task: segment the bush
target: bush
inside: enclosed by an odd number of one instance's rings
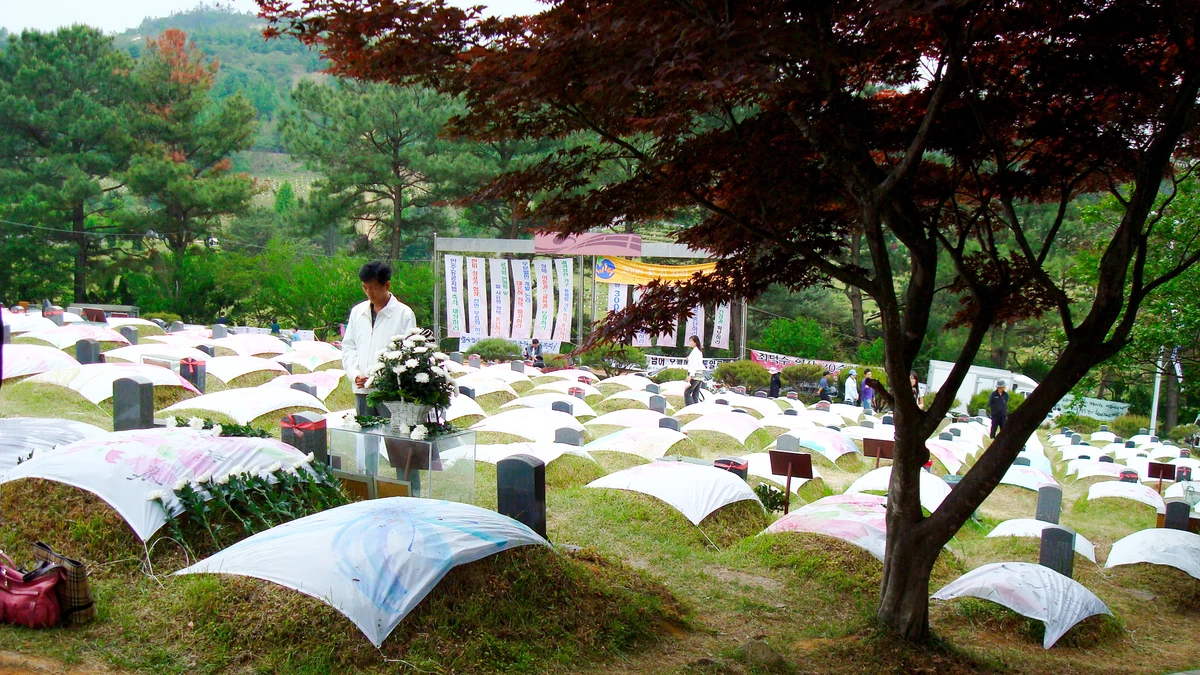
[[[1168,434],[1169,439],[1178,443],[1183,441],[1191,437],[1200,431],[1200,427],[1194,424],[1184,424],[1175,426]]]
[[[499,338],[486,338],[474,344],[466,354],[471,355],[478,355],[484,361],[506,362],[523,358],[523,349],[515,343]]]
[[[768,371],[758,363],[748,360],[720,363],[714,374],[714,378],[728,387],[744,386],[748,388],[764,388],[769,385],[770,375]]]
[[[784,491],[764,482],[755,485],[753,489],[765,508],[770,512],[783,512],[787,496]]]
[[[989,400],[992,390],[976,393],[971,399],[968,405],[968,410],[969,414],[974,415],[979,409],[990,410]],[[1016,392],[1008,391],[1009,399],[1006,411],[1011,412],[1021,405],[1025,399],[1025,395]]]
[[[572,362],[570,357],[564,354],[558,353],[543,353],[543,359],[547,370],[563,369],[572,367]]]
[[[1127,414],[1116,418],[1108,423],[1110,430],[1117,435],[1127,439],[1134,435],[1138,434],[1141,428],[1149,429],[1150,425],[1150,419],[1146,416]]]
[[[1068,427],[1073,431],[1083,434],[1097,432],[1102,423],[1100,420],[1087,416],[1074,413],[1064,413],[1055,418],[1054,424],[1059,427]],[[1112,429],[1112,423],[1110,423],[1110,429]],[[1136,427],[1133,433],[1137,432]]]
[[[805,317],[801,317],[795,320],[773,319],[764,330],[759,341],[762,348],[769,351],[806,358],[824,359],[832,356],[835,344],[833,337],[827,334],[821,325],[814,320]]]
[[[803,384],[816,384],[825,373],[825,367],[814,364],[798,364],[785,367],[782,371],[781,376],[782,383],[786,386],[794,388],[798,388]]]
[[[884,357],[884,346],[882,338],[879,338],[874,341],[860,345],[855,356],[855,362],[862,364],[867,364],[877,366],[882,366]]]
[[[687,380],[687,371],[682,368],[665,368],[654,374],[651,379],[658,384],[675,381]]]
[[[599,367],[610,375],[645,368],[647,361],[643,351],[632,346],[614,343],[604,343],[584,353],[582,359],[584,364],[594,368]]]
[[[922,409],[928,409],[936,397],[938,392],[932,391],[926,393],[922,399]],[[950,406],[951,411],[961,405],[961,400],[956,398],[955,397]]]
[[[173,322],[182,320],[179,314],[172,313],[172,312],[161,311],[159,312],[152,312],[141,314],[140,318],[148,320],[158,319],[164,321],[168,326]]]

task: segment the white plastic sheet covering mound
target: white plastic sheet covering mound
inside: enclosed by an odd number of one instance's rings
[[[698,525],[711,513],[729,504],[744,500],[750,500],[761,504],[747,483],[733,473],[712,467],[672,461],[665,461],[636,466],[600,478],[588,484],[587,488],[605,488],[634,491],[649,495],[661,500],[679,511],[694,524]]]
[[[1043,530],[1052,524],[1039,520],[1027,518],[1021,518],[1007,520],[999,523],[986,537],[1027,537],[1040,539]],[[1074,550],[1095,564],[1095,549],[1093,544],[1080,534],[1076,532]]]
[[[1105,481],[1090,485],[1088,492],[1088,500],[1103,498],[1122,498],[1136,501],[1158,509],[1166,508],[1163,498],[1153,489],[1144,485],[1117,481]]]
[[[786,435],[796,438],[802,450],[806,448],[817,452],[821,454],[832,462],[836,462],[837,458],[843,455],[860,451],[850,438],[840,431],[823,427],[814,427],[809,429],[796,429]]]
[[[311,371],[333,362],[340,362],[342,355],[338,349],[306,349],[289,352],[272,357],[271,360],[281,364],[293,364],[302,366]]]
[[[681,381],[671,381],[660,384],[660,394],[664,396],[674,396],[683,397],[688,385],[686,381],[679,380]]]
[[[147,342],[118,348],[105,352],[105,362],[113,362],[119,360],[131,363],[141,363],[143,358],[156,358],[177,359],[190,358],[203,361],[211,359],[206,353],[194,348],[160,343]]]
[[[655,411],[640,409],[624,409],[607,413],[587,422],[584,426],[614,426],[626,428],[636,428],[651,429],[659,427],[660,421],[666,417]]]
[[[588,384],[595,384],[599,381],[599,377],[592,372],[580,369],[569,368],[551,371],[540,372],[536,369],[526,365],[526,373],[533,373],[533,377],[542,376],[547,376],[579,383],[579,378],[586,378]]]
[[[813,423],[805,416],[799,415],[786,415],[781,412],[779,414],[768,416],[764,416],[760,421],[763,427],[770,427],[783,429],[789,431],[793,431],[799,429],[809,429],[814,427]]]
[[[27,344],[4,344],[1,348],[3,352],[3,368],[0,379],[6,380],[12,378],[39,374],[63,368],[77,367],[80,365],[78,361],[61,350],[47,346]]]
[[[423,600],[451,569],[518,546],[550,544],[524,525],[503,515],[470,505],[435,500],[398,497],[357,502],[286,523],[252,536],[176,574],[219,573],[253,577],[280,584],[325,602],[351,620],[375,647],[379,647],[404,617]]]
[[[746,454],[741,457],[747,462],[747,470],[748,474],[776,482],[782,486],[786,486],[787,480],[786,474],[772,474],[768,452]],[[792,490],[798,493],[801,487],[811,479],[800,478],[793,476],[791,482]],[[813,472],[813,479],[823,478],[815,466]]]
[[[575,417],[596,417],[596,412],[583,399],[559,393],[547,392],[520,397],[502,405],[501,409],[530,408],[550,409],[554,403],[562,402],[569,404]]]
[[[718,404],[711,400],[705,402],[688,405],[676,411],[673,416],[677,418],[681,418],[691,415],[704,415],[718,413],[727,413],[732,411],[731,405]]]
[[[804,532],[821,534],[833,537],[863,548],[881,562],[885,556],[886,536],[886,500],[882,497],[871,495],[835,495],[826,497],[792,511],[769,526],[761,534],[788,532]]]
[[[637,375],[622,375],[607,378],[598,382],[601,385],[607,384],[621,386],[634,391],[641,391],[646,389],[646,387],[654,383],[651,379]],[[564,370],[555,372],[546,373],[546,375],[556,376]]]
[[[317,392],[317,397],[323,401],[336,390],[345,376],[345,371],[338,369],[328,369],[328,370],[299,374],[280,376],[263,385],[265,387],[281,387],[290,388],[292,384],[303,384],[314,386]]]
[[[581,432],[585,429],[573,416],[563,412],[530,408],[508,410],[489,417],[473,425],[471,429],[478,432],[490,432],[510,434],[534,442],[554,442],[556,430],[562,428],[570,428]]]
[[[932,599],[945,600],[968,596],[996,602],[1026,617],[1043,621],[1045,628],[1043,647],[1047,650],[1076,623],[1095,614],[1111,614],[1106,605],[1089,590],[1074,580],[1039,564],[1007,562],[989,564],[966,573],[934,594]]]
[[[844,427],[840,430],[848,437],[855,440],[863,440],[869,438],[883,440],[894,440],[895,434],[895,427],[892,425],[878,425],[874,427],[864,427],[857,425]]]
[[[9,326],[10,330],[13,335],[22,334],[53,329],[58,326],[52,321],[39,315],[21,314],[16,314],[6,313],[4,317],[4,324]]]
[[[140,339],[140,343],[153,342],[196,348],[200,346],[215,346],[215,344],[211,339],[197,335],[177,332],[171,334],[146,336]]]
[[[290,345],[282,340],[271,335],[257,334],[238,334],[212,340],[213,345],[231,350],[242,356],[253,356],[263,354],[281,354],[291,351]]]
[[[830,411],[839,415],[850,422],[857,422],[862,416],[864,409],[860,406],[841,403],[834,403],[830,405]]]
[[[1185,497],[1190,491],[1194,493],[1200,493],[1200,481],[1185,481],[1174,483],[1165,489],[1163,495],[1164,499],[1179,498]],[[1194,474],[1197,470],[1193,469]]]
[[[515,398],[519,395],[509,384],[494,378],[482,376],[477,373],[472,374],[455,379],[455,386],[465,386],[473,388],[476,398],[499,392],[504,392]]]
[[[478,371],[463,378],[465,384],[467,380],[472,380],[476,378],[486,378],[503,382],[511,386],[516,383],[525,382],[530,382],[530,378],[525,374],[517,372],[512,370],[509,364],[484,367]]]
[[[454,393],[451,398],[451,402],[445,413],[445,418],[447,422],[470,416],[487,417],[487,414],[477,402],[469,397],[458,393]]]
[[[249,356],[225,356],[208,358],[205,363],[207,373],[226,383],[236,378],[253,372],[270,371],[287,374],[287,370],[280,364],[273,360]]]
[[[755,411],[760,416],[765,417],[769,415],[774,415],[782,411],[778,404],[772,399],[753,396],[742,395],[734,393],[716,394],[710,398],[714,401],[724,399],[733,407]]]
[[[189,382],[169,369],[160,366],[125,363],[103,363],[82,365],[71,368],[59,369],[31,377],[28,382],[51,384],[67,387],[78,393],[91,402],[97,404],[113,396],[113,384],[116,380],[136,376],[146,378],[156,386],[175,386],[182,387],[195,394],[199,394],[198,390]]]
[[[0,418],[0,476],[16,466],[19,458],[26,458],[37,452],[49,450],[59,445],[63,445],[87,438],[94,438],[110,433],[98,427],[85,423],[61,419],[45,418]]]
[[[106,322],[110,326],[114,327],[133,326],[156,326],[158,325],[149,320],[136,317],[107,317]]]
[[[602,396],[602,394],[598,388],[590,384],[565,380],[558,380],[541,384],[533,388],[530,393],[545,393],[549,392],[554,393],[570,394],[570,389],[577,387],[582,389],[585,397]]]
[[[175,514],[183,511],[171,488],[180,480],[190,481],[205,474],[217,477],[239,466],[254,472],[264,471],[277,462],[285,466],[299,466],[306,460],[297,450],[274,439],[234,437],[214,437],[210,431],[196,431],[184,428],[116,432],[85,439],[38,454],[30,460],[19,464],[0,479],[0,483],[26,478],[40,478],[66,484],[94,493],[114,508],[144,542],[167,521],[162,506],[147,497],[155,490],[163,491],[167,497],[166,505]]]
[[[951,489],[943,480],[925,471],[919,471],[920,505],[932,513],[950,493]],[[871,471],[858,478],[846,491],[847,494],[875,491],[887,492],[890,480],[891,466],[885,466]]]
[[[939,460],[946,468],[950,474],[957,474],[963,465],[964,458],[960,458],[958,450],[953,444],[949,442],[931,439],[926,441],[926,446],[932,456]]]
[[[505,458],[520,454],[529,455],[537,458],[547,465],[565,455],[577,456],[595,462],[594,458],[582,447],[561,443],[522,443],[500,444],[485,444],[475,446],[475,460],[495,464]]]
[[[1187,531],[1163,528],[1141,530],[1129,535],[1113,544],[1104,567],[1109,568],[1120,565],[1146,563],[1171,566],[1181,570],[1195,578],[1200,578],[1200,535]]]
[[[1020,466],[1014,465],[1009,468],[1001,479],[1001,483],[1036,491],[1045,486],[1058,485],[1053,476],[1030,466]]]
[[[687,434],[700,431],[710,431],[728,435],[744,445],[750,435],[763,427],[757,419],[747,413],[724,412],[704,415],[683,426],[681,430]]]
[[[657,395],[646,391],[638,390],[624,390],[615,393],[607,397],[605,401],[618,400],[626,400],[633,401],[640,404],[644,408],[649,409],[651,397]],[[666,408],[668,414],[674,412],[675,407],[667,401]]]
[[[22,335],[22,337],[40,340],[60,349],[74,347],[79,340],[88,339],[94,339],[100,342],[110,342],[130,345],[129,341],[121,334],[107,328],[91,325],[74,324],[29,332]]]
[[[824,427],[845,427],[845,419],[836,413],[830,411],[812,410],[808,410],[807,413],[801,413],[806,415],[808,419],[816,425]]]
[[[1100,462],[1094,459],[1075,459],[1067,462],[1067,476],[1074,475],[1079,479],[1097,476],[1105,476],[1115,478],[1119,478],[1121,471],[1126,470],[1126,466],[1109,462]]]
[[[321,400],[307,393],[288,388],[263,386],[259,387],[232,389],[203,395],[177,403],[160,411],[160,415],[171,415],[178,411],[209,411],[223,414],[244,425],[261,416],[277,410],[293,407],[309,408],[325,413],[329,412]]]
[[[590,452],[603,451],[631,454],[650,460],[666,455],[675,444],[687,439],[685,435],[672,429],[662,428],[626,428],[588,443],[584,448]]]

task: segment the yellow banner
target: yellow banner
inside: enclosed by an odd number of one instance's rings
[[[599,257],[596,262],[594,273],[597,281],[619,284],[645,285],[657,279],[665,283],[677,283],[690,280],[694,273],[708,274],[715,270],[716,263],[692,265],[660,265],[636,262],[628,259],[616,257]]]

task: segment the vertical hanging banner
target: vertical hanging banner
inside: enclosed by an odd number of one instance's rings
[[[731,319],[731,307],[730,303],[723,303],[716,306],[714,315],[713,332],[710,346],[716,348],[725,349],[729,349],[729,335]]]
[[[572,276],[573,258],[554,259],[554,266],[557,272],[559,288],[559,305],[558,314],[552,339],[562,342],[568,342],[571,338],[573,299],[573,281]]]
[[[503,259],[489,259],[491,290],[491,325],[490,336],[508,339],[510,331],[510,286],[508,261]]]
[[[653,341],[651,336],[648,332],[642,331],[635,334],[632,340],[632,346],[637,347],[653,347]],[[633,303],[636,304],[641,298],[643,289],[639,286],[635,286],[633,290]]]
[[[539,259],[534,261],[534,272],[536,283],[537,310],[534,319],[534,326],[533,337],[543,341],[551,339],[553,332],[554,302],[552,276],[553,272],[553,262],[548,259]]]
[[[527,340],[531,338],[533,323],[533,303],[530,262],[523,260],[511,260],[511,272],[513,281],[514,297],[513,312],[511,326],[511,338],[517,340]]]
[[[468,334],[479,337],[486,337],[488,333],[488,316],[486,274],[483,258],[468,257],[466,261],[467,296]]]
[[[608,295],[606,304],[606,308],[609,313],[613,313],[621,311],[626,307],[627,293],[627,285],[623,284],[608,284]]]
[[[464,312],[463,293],[462,256],[452,255],[444,256],[445,273],[447,337],[461,337],[464,333]]]
[[[669,333],[660,333],[657,337],[656,345],[660,347],[678,347],[678,319]]]
[[[689,341],[692,336],[697,336],[701,345],[704,345],[705,311],[704,305],[700,305],[693,308],[691,316],[689,316],[686,322],[686,333],[684,337],[685,345],[690,344]]]

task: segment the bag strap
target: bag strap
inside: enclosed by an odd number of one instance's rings
[[[15,571],[20,572],[15,563],[4,551],[0,550],[0,559],[7,562],[9,568]]]

